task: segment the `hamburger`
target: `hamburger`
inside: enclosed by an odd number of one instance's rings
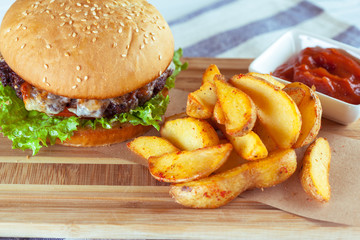
[[[2,133],[13,141],[13,148],[31,149],[35,155],[42,146],[56,143],[71,146],[100,146],[121,142],[141,134],[153,127],[158,128],[169,101],[168,90],[174,86],[175,76],[187,66],[180,63],[181,49],[174,53],[174,41],[170,28],[157,9],[144,0],[79,0],[75,1],[61,0],[17,0],[6,13],[0,27],[0,76],[1,80],[0,91],[0,125]]]

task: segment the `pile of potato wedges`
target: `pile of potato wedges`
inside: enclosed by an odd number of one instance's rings
[[[171,183],[170,194],[177,202],[185,206],[195,208],[216,208],[226,204],[248,189],[270,187],[285,181],[293,175],[300,163],[300,181],[306,193],[320,202],[328,202],[330,198],[329,172],[330,168],[331,150],[327,140],[317,136],[320,130],[322,113],[321,103],[314,89],[297,82],[286,85],[279,82],[270,75],[257,73],[239,74],[227,80],[216,65],[210,65],[204,72],[200,88],[188,95],[186,113],[177,114],[166,119],[160,130],[160,136],[141,136],[126,144],[130,150],[148,160],[149,170],[153,177],[160,181]],[[302,160],[297,159],[295,148],[308,147]]]

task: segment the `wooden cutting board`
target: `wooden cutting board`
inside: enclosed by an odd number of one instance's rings
[[[222,208],[210,210],[187,209],[177,204],[169,197],[167,184],[157,182],[150,175],[145,167],[125,160],[109,157],[97,148],[72,148],[55,146],[42,150],[38,157],[27,157],[32,153],[12,150],[9,140],[0,137],[0,236],[9,237],[102,238],[143,238],[194,239],[265,238],[287,239],[301,233],[302,238],[339,238],[360,236],[360,228],[312,220],[297,216],[260,203],[245,200],[240,197]],[[217,64],[223,74],[229,77],[238,73],[245,73],[251,60],[247,59],[219,59],[198,58],[184,60],[189,62],[189,69],[181,74],[177,79],[176,88],[191,91],[199,87],[204,69],[211,63]],[[348,126],[343,126],[324,119],[323,123],[331,132],[345,136],[360,139],[360,121]]]

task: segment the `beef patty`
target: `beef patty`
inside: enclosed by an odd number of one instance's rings
[[[35,87],[27,83],[13,71],[3,59],[0,59],[0,77],[3,86],[11,86],[15,91],[17,96],[24,101],[27,110],[37,110],[52,115],[59,113],[66,109],[80,117],[92,117],[96,118],[103,117],[111,117],[116,114],[128,112],[132,109],[142,105],[161,91],[165,87],[166,79],[173,73],[173,64],[171,64],[169,68],[158,78],[144,86],[136,90],[115,98],[99,100],[77,99],[73,99],[55,95]],[[26,96],[22,96],[26,88]]]

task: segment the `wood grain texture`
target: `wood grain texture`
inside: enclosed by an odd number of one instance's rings
[[[168,192],[169,184],[159,183],[151,177],[146,167],[119,159],[110,158],[98,148],[70,148],[56,145],[42,150],[39,156],[27,158],[32,153],[11,149],[8,139],[0,138],[0,236],[25,237],[101,238],[154,239],[166,238],[171,239],[235,239],[239,238],[264,239],[287,239],[296,238],[301,235],[302,239],[355,238],[360,237],[360,227],[346,226],[303,218],[260,203],[245,200],[240,197],[222,208],[210,210],[204,209],[200,210],[183,208],[171,199]],[[176,88],[191,91],[200,87],[202,73],[210,63],[217,64],[222,73],[229,77],[235,74],[246,72],[251,59],[218,59],[196,58],[197,59],[184,59],[189,62],[189,69],[181,74],[177,80]],[[360,121],[346,127],[327,120],[323,120],[323,125],[331,132],[345,136],[360,139]],[[62,156],[54,159],[54,155]]]

